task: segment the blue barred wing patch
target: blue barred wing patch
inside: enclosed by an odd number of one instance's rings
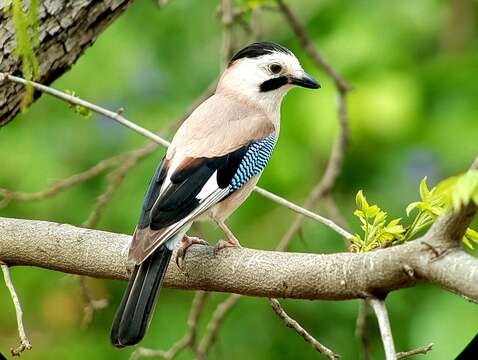
[[[231,193],[239,189],[254,176],[259,174],[266,166],[274,148],[276,141],[276,137],[274,133],[272,135],[259,141],[250,144],[239,166],[230,183],[229,188]]]

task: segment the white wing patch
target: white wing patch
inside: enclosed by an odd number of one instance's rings
[[[209,196],[215,191],[219,189],[219,186],[217,182],[217,169],[208,180],[202,188],[198,195],[195,197],[200,200],[200,201],[205,199]]]
[[[223,189],[217,188],[214,192],[204,199],[200,201],[199,206],[192,211],[189,215],[177,222],[171,225],[165,229],[157,239],[157,243],[150,249],[144,258],[146,258],[160,246],[165,243],[176,233],[177,233],[186,227],[190,226],[190,223],[197,217],[206,211],[218,202],[228,194],[230,193],[228,188]]]

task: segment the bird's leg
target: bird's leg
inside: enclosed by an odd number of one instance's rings
[[[176,265],[181,269],[183,264],[187,249],[192,245],[195,244],[205,245],[209,245],[208,242],[202,239],[195,237],[190,237],[186,235],[184,235],[181,240],[178,247],[175,258]]]
[[[241,246],[239,241],[232,232],[227,226],[224,222],[223,220],[216,220],[215,218],[215,221],[224,233],[228,239],[228,241],[220,240],[217,243],[215,247],[214,252],[216,253],[220,250],[227,247],[241,247]]]

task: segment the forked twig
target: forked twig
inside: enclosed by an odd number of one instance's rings
[[[21,305],[17,294],[11,278],[8,265],[0,261],[5,283],[10,293],[15,309],[18,329],[20,340],[20,345],[16,348],[12,348],[11,351],[12,356],[19,356],[22,352],[26,350],[31,350],[32,346],[26,334],[23,322],[23,313]]]
[[[190,347],[193,352],[196,352],[197,327],[199,318],[204,307],[205,301],[209,293],[204,291],[197,291],[193,300],[187,323],[188,328],[184,336],[171,346],[171,348],[165,351],[140,347],[131,354],[130,360],[135,360],[141,357],[160,357],[168,360],[172,359],[182,350],[187,347]]]
[[[271,298],[270,301],[273,309],[279,317],[283,320],[287,327],[294,329],[306,342],[310,343],[313,348],[319,352],[323,354],[329,359],[333,360],[338,358],[340,356],[322,344],[311,335],[295,320],[289,316],[281,306],[278,300]]]
[[[430,344],[416,348],[412,350],[404,352],[398,352],[397,355],[397,359],[405,359],[412,356],[419,355],[425,355],[429,352],[433,350],[433,343],[430,343]]]

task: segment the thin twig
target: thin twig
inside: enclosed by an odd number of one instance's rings
[[[0,261],[5,283],[10,293],[15,309],[18,329],[20,340],[20,346],[11,349],[12,356],[19,356],[22,352],[26,350],[31,350],[32,346],[26,334],[25,329],[23,323],[23,314],[21,305],[12,281],[11,279],[8,265]]]
[[[220,325],[226,315],[229,311],[237,302],[240,299],[241,295],[235,294],[231,294],[222,302],[217,306],[212,316],[210,321],[207,326],[206,333],[201,342],[197,348],[197,358],[200,360],[205,359],[207,353],[212,345],[216,339]]]
[[[360,306],[356,320],[355,335],[360,341],[361,355],[361,360],[369,360],[370,356],[370,349],[369,339],[367,331],[367,327],[369,311],[369,304],[365,301],[360,301]]]
[[[386,360],[397,360],[397,355],[395,351],[394,343],[391,329],[387,310],[385,304],[384,300],[376,298],[371,298],[367,300],[373,309],[377,318],[379,326],[381,336],[384,347],[385,355]]]
[[[91,294],[90,290],[86,282],[86,276],[78,276],[78,280],[80,285],[81,294],[83,299],[83,317],[81,323],[82,328],[86,328],[90,325],[93,320],[95,312],[106,308],[109,304],[108,299],[104,298],[98,299],[94,299]]]
[[[130,169],[140,161],[153,152],[156,148],[156,143],[148,143],[146,146],[131,152],[129,157],[118,167],[109,174],[107,178],[108,180],[108,185],[105,191],[97,197],[95,206],[88,217],[81,226],[91,228],[95,227],[99,220],[102,211],[118,188]]]
[[[42,191],[29,193],[25,192],[10,191],[10,190],[0,188],[0,196],[4,197],[5,204],[14,201],[32,201],[41,200],[55,195],[62,191],[82,182],[86,181],[98,175],[107,169],[117,164],[123,160],[126,154],[122,154],[103,160],[86,170],[55,182],[48,188]]]
[[[325,355],[329,359],[335,360],[340,356],[322,344],[318,341],[311,335],[295,320],[289,316],[281,306],[278,300],[272,298],[269,299],[273,309],[280,318],[285,322],[286,326],[295,330],[306,342],[310,343],[313,348],[317,351]]]
[[[4,79],[25,85],[30,85],[35,89],[61,99],[71,104],[82,106],[116,121],[134,131],[152,140],[165,147],[169,146],[169,142],[150,131],[145,129],[134,123],[128,120],[118,112],[114,112],[106,109],[95,104],[81,99],[50,87],[41,84],[36,82],[26,80],[22,78],[8,74],[0,72],[0,84]]]
[[[313,44],[314,44],[304,27],[283,0],[277,0],[280,11],[281,11],[297,37],[305,51],[314,62],[330,75],[336,84],[340,91],[345,92],[351,89],[351,87],[346,80],[343,79],[338,73],[323,57]]]
[[[337,104],[337,108],[339,128],[325,172],[320,181],[314,188],[309,195],[303,206],[305,208],[311,208],[315,207],[318,201],[328,195],[332,190],[340,173],[349,139],[348,118],[346,104],[346,96],[351,87],[335,70],[335,69],[326,62],[315,46],[312,40],[303,26],[287,5],[282,1],[278,1],[279,8],[299,39],[301,45],[317,67],[323,68],[326,73],[332,78],[338,91]],[[279,245],[280,250],[286,250],[291,240],[300,229],[304,221],[304,216],[300,213],[296,218],[282,238]]]
[[[141,347],[139,348],[131,354],[130,360],[135,360],[141,357],[160,357],[168,360],[172,359],[182,350],[189,346],[194,353],[196,348],[197,326],[200,315],[204,307],[205,301],[209,293],[204,291],[197,291],[193,300],[187,323],[188,324],[188,328],[184,336],[171,346],[171,348],[165,351]]]
[[[188,323],[189,331],[191,335],[190,338],[189,343],[192,348],[196,348],[197,332],[197,327],[199,318],[204,307],[205,301],[210,293],[203,291],[197,291],[194,299],[192,305],[190,314],[188,319]]]
[[[233,27],[234,23],[233,4],[233,0],[222,0],[220,4],[220,11],[221,21],[223,28],[221,56],[222,58],[222,68],[224,69],[227,65],[232,54],[234,48],[233,43]]]
[[[349,233],[349,232],[342,228],[331,220],[315,213],[293,203],[262,188],[256,187],[255,191],[261,195],[268,198],[281,205],[290,209],[291,210],[306,216],[319,222],[330,228],[345,238],[349,238],[353,235]]]
[[[327,213],[329,218],[331,219],[340,226],[346,230],[350,231],[350,225],[342,212],[338,207],[334,196],[330,193],[322,198],[322,205]],[[347,241],[347,247],[349,244]]]
[[[397,359],[405,359],[412,356],[419,355],[425,355],[429,352],[433,350],[433,343],[430,343],[430,344],[423,346],[417,348],[409,351],[403,352],[398,352],[397,355]]]

